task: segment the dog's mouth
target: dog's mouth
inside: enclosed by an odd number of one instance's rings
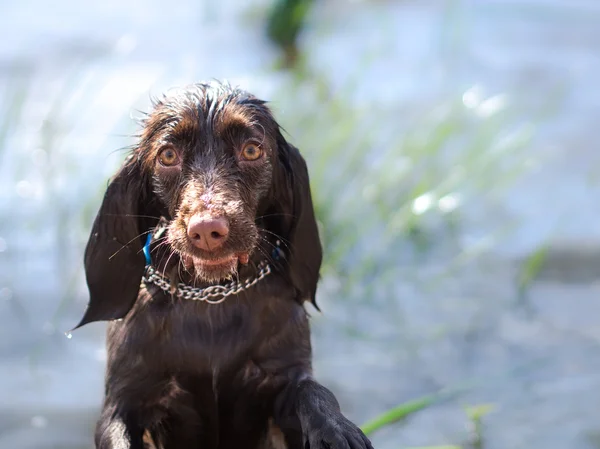
[[[187,274],[181,273],[186,278],[186,282],[190,280],[187,275],[191,276],[195,283],[207,283],[214,284],[222,281],[234,279],[240,272],[244,272],[243,266],[248,265],[255,250],[257,241],[256,230],[251,224],[246,225],[242,220],[238,220],[238,227],[240,222],[243,226],[243,238],[238,237],[242,234],[240,230],[232,229],[230,238],[226,238],[225,242],[221,241],[211,242],[211,245],[195,245],[191,238],[187,235],[187,226],[183,226],[180,220],[173,220],[165,227],[168,232],[166,239],[169,247],[174,250],[179,259],[178,263],[180,268],[184,269]],[[211,234],[202,236],[204,238],[210,238]],[[218,245],[211,248],[212,243]],[[204,249],[200,246],[210,246]]]
[[[240,264],[245,265],[249,262],[249,252],[241,252],[239,253],[234,253],[216,258],[199,257],[191,254],[181,254],[181,259],[184,266],[188,272],[193,273],[196,277],[206,281],[213,282],[230,278],[237,273]]]

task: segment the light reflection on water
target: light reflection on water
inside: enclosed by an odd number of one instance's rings
[[[435,154],[446,183],[465,189],[441,193],[426,188],[384,220],[363,211],[359,201],[388,201],[385,189],[420,169],[411,158],[373,159],[373,166],[390,167],[365,185],[358,172],[338,192],[333,181],[323,186],[352,201],[332,203],[335,214],[348,216],[347,228],[360,237],[339,270],[373,253],[372,271],[365,263],[364,282],[354,286],[352,299],[340,294],[349,281],[342,275],[324,277],[320,295],[325,315],[314,315],[316,374],[336,391],[347,413],[359,423],[402,401],[473,378],[476,391],[457,401],[423,412],[404,426],[383,432],[374,439],[378,448],[462,442],[467,436],[461,404],[492,402],[500,405],[486,421],[487,448],[531,447],[584,448],[598,426],[594,419],[599,396],[598,315],[596,272],[584,277],[587,267],[599,265],[598,178],[597,120],[600,103],[597,75],[600,68],[600,7],[592,2],[543,1],[508,4],[501,2],[335,2],[321,4],[314,13],[314,24],[303,38],[310,52],[309,65],[326,73],[335,91],[354,79],[355,87],[344,94],[349,104],[367,105],[377,131],[372,140],[398,141],[427,107],[434,123],[445,121],[447,96],[457,95],[476,129],[488,126],[494,135],[489,154],[506,152],[505,164],[510,165],[516,147],[526,168],[503,186],[493,177],[510,167],[482,165],[480,173],[459,164],[466,136],[459,136],[454,148]],[[0,448],[89,448],[91,431],[100,404],[104,366],[103,325],[94,325],[69,333],[85,306],[86,293],[81,274],[82,246],[106,179],[113,171],[136,128],[130,116],[147,109],[150,95],[198,79],[227,78],[269,99],[292,136],[311,144],[304,147],[317,173],[320,146],[329,129],[308,137],[294,120],[300,110],[315,107],[309,95],[313,86],[300,85],[294,92],[286,76],[271,70],[276,53],[263,39],[258,20],[265,3],[171,1],[167,9],[158,2],[111,1],[84,6],[67,0],[49,3],[31,0],[0,6],[0,270]],[[516,259],[550,239],[568,243],[570,262],[549,281],[535,285],[525,303],[516,298]],[[460,235],[439,237],[432,243],[435,260],[416,256],[380,229],[403,231],[406,208],[436,229],[436,211],[461,215]],[[512,128],[494,125],[515,110],[525,118]],[[586,282],[563,283],[561,272],[578,271]],[[424,146],[430,141],[430,128],[413,130]],[[336,177],[333,161],[321,178]],[[539,128],[534,140],[523,149],[534,127]],[[585,267],[576,255],[586,249]]]

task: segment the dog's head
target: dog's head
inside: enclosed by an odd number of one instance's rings
[[[168,248],[170,258],[187,274],[198,283],[216,283],[235,274],[241,265],[270,254],[274,238],[280,240],[285,256],[283,273],[296,290],[298,301],[314,300],[321,261],[321,249],[313,208],[306,165],[298,150],[286,142],[277,123],[265,103],[248,93],[225,84],[214,83],[195,85],[160,98],[145,119],[138,144],[110,183],[92,229],[85,256],[86,277],[90,293],[90,303],[80,326],[89,322],[121,318],[128,313],[136,299],[145,264],[142,248],[147,235],[162,216],[168,221],[167,236],[159,245]]]

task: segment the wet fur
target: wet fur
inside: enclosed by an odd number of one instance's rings
[[[321,248],[312,204],[306,165],[298,150],[286,141],[265,102],[223,83],[194,85],[159,99],[145,120],[139,142],[110,183],[92,229],[85,256],[86,275],[91,299],[80,326],[95,321],[110,320],[107,333],[108,359],[103,410],[95,432],[96,447],[104,449],[157,447],[166,449],[209,448],[371,449],[370,443],[360,430],[342,415],[334,395],[315,381],[312,375],[309,321],[303,303],[314,302],[321,261]],[[224,251],[249,251],[251,260],[236,273],[242,279],[255,275],[259,261],[269,260],[274,272],[251,288],[216,305],[174,298],[153,286],[139,288],[145,261],[141,251],[145,236],[164,216],[169,223],[168,236],[155,244],[152,251],[155,266],[174,280],[208,286],[208,280],[182,269],[180,255],[193,250],[185,238],[185,226],[191,214],[204,210],[217,210],[229,218],[231,229]],[[155,162],[158,153],[165,144],[176,146],[185,161],[181,171],[164,172]],[[261,164],[243,164],[236,157],[237,148],[248,139],[258,140],[266,155]],[[277,239],[281,242],[282,257],[272,258]]]

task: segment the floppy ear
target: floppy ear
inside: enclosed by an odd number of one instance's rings
[[[142,252],[144,233],[148,229],[140,229],[145,224],[150,228],[148,220],[139,217],[147,212],[138,207],[145,199],[144,181],[138,162],[131,156],[109,184],[99,211],[95,219],[85,251],[85,270],[90,299],[84,315],[77,328],[91,322],[123,318],[130,310],[136,300],[145,265],[145,259]]]
[[[282,134],[278,133],[278,148],[280,167],[280,172],[275,193],[276,201],[280,206],[288,224],[281,231],[287,241],[282,242],[282,247],[287,253],[289,278],[297,291],[297,299],[301,302],[308,300],[318,309],[315,299],[320,267],[322,262],[322,248],[320,240],[312,202],[307,165],[297,148],[286,142]]]

